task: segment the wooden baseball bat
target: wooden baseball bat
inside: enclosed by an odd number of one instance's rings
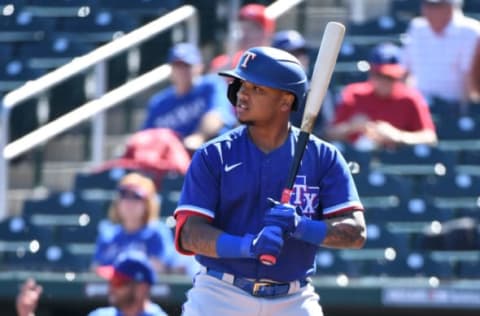
[[[310,88],[307,96],[301,124],[301,131],[295,146],[295,151],[292,163],[290,167],[285,187],[282,192],[281,203],[289,203],[292,194],[292,190],[295,180],[310,134],[311,133],[328,89],[329,85],[340,49],[342,44],[345,32],[345,26],[338,22],[328,22],[324,31],[323,35],[314,66],[314,68],[310,83]],[[271,255],[265,254],[260,256],[260,259],[263,264],[272,265],[276,263],[276,258]]]

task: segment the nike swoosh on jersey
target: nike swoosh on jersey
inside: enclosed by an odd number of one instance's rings
[[[227,172],[228,172],[241,165],[243,163],[241,162],[231,165],[225,165],[224,169],[226,173]]]

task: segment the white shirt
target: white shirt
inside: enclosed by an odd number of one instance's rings
[[[423,17],[414,18],[410,23],[407,33],[403,54],[403,63],[413,77],[413,83],[423,94],[428,99],[433,96],[452,101],[459,101],[464,99],[466,95],[466,78],[471,68],[477,43],[480,39],[480,23],[473,19],[466,17],[460,12],[456,12],[442,34],[434,33],[430,27],[427,20]]]

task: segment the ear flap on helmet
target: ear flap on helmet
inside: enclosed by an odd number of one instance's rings
[[[229,100],[232,104],[234,106],[236,106],[237,98],[237,93],[240,88],[241,84],[241,80],[236,78],[235,78],[228,84],[227,96]]]

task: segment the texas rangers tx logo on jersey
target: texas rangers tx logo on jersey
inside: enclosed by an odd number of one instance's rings
[[[244,53],[243,62],[241,63],[241,67],[246,68],[248,63],[256,57],[256,54],[248,51]]]
[[[292,195],[290,203],[298,207],[302,210],[302,214],[309,217],[312,217],[318,207],[319,203],[319,187],[306,185],[306,176],[302,175],[297,175],[293,189]]]

